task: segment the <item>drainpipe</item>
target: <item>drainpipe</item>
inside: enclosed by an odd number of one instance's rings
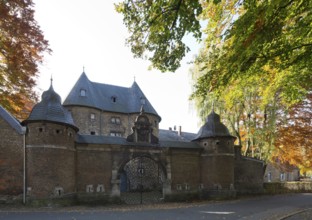
[[[26,202],[26,127],[22,127],[23,143],[23,203],[25,206]]]

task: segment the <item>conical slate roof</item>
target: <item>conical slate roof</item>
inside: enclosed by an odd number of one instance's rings
[[[73,119],[70,112],[62,106],[61,101],[61,97],[55,92],[51,82],[51,85],[49,89],[42,94],[42,100],[34,106],[29,116],[24,122],[25,123],[36,121],[46,121],[60,123],[68,125],[78,130],[73,121]]]
[[[85,106],[99,109],[104,111],[124,113],[139,113],[141,107],[144,103],[144,109],[146,113],[153,114],[157,116],[161,119],[136,82],[133,82],[132,86],[129,88],[99,83],[91,82],[88,78],[84,72],[83,72],[65,100],[63,104],[65,106]]]
[[[197,134],[197,135],[193,141],[199,140],[201,139],[215,137],[234,137],[230,135],[228,128],[220,121],[220,116],[213,111],[207,116],[206,123],[202,126]]]

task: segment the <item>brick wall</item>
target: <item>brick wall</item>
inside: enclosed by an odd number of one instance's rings
[[[171,187],[173,192],[175,191],[179,191],[198,190],[198,189],[200,182],[200,174],[199,157],[199,153],[196,149],[195,151],[190,150],[176,149],[172,149],[170,153],[171,155],[171,174],[172,182]],[[189,186],[189,189],[186,189],[187,185]]]
[[[20,195],[23,191],[23,136],[19,134],[4,120],[0,116],[0,177],[0,195],[8,195],[6,194],[15,195]]]
[[[258,160],[250,158],[240,157],[242,158],[237,158],[235,161],[235,189],[239,191],[240,192],[259,192],[263,190],[263,171],[264,173],[263,161]]]
[[[110,192],[111,188],[112,164],[112,156],[110,147],[106,147],[102,145],[78,145],[77,148],[77,192],[87,192],[87,186],[92,186],[94,194],[95,193],[99,185],[104,185],[104,192]]]
[[[202,181],[204,188],[209,190],[214,189],[230,189],[232,183],[234,187],[234,156],[226,155],[219,155],[215,154],[217,155],[208,155],[202,156],[201,166],[202,174],[201,172],[202,180]]]
[[[29,196],[33,198],[43,198],[56,197],[71,194],[76,191],[75,168],[75,144],[74,146],[75,131],[70,127],[58,124],[46,123],[28,123],[28,132],[26,140],[26,152],[27,158],[26,162],[27,182],[27,191]]]

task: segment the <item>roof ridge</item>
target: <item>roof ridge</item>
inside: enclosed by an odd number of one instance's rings
[[[16,130],[16,132],[20,134],[24,134],[23,127],[17,119],[12,115],[4,108],[0,105],[0,115],[10,126]]]

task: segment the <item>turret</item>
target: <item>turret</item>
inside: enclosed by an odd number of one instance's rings
[[[208,190],[230,190],[234,189],[234,145],[235,137],[231,136],[227,128],[220,120],[220,116],[213,111],[208,115],[206,122],[200,129],[194,141],[201,145],[203,149],[201,156],[202,188]]]
[[[26,166],[27,186],[27,194],[32,198],[42,198],[61,197],[66,194],[72,194],[75,190],[75,137],[78,130],[74,123],[70,113],[62,106],[60,96],[54,91],[51,80],[51,84],[50,89],[42,93],[42,100],[37,104],[34,107],[28,118],[22,123],[27,126],[26,147],[26,152],[27,162]]]

